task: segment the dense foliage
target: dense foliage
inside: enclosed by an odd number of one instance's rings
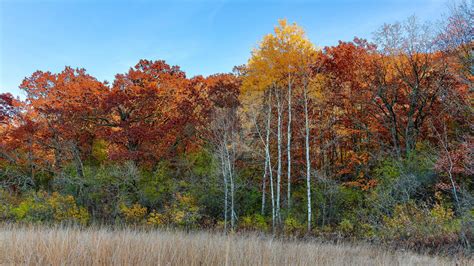
[[[280,21],[273,32],[262,39],[246,65],[236,67],[234,73],[190,78],[177,66],[170,66],[165,61],[141,60],[125,74],[117,74],[113,83],[101,82],[81,69],[67,67],[60,73],[38,71],[24,79],[20,87],[28,96],[22,101],[7,93],[0,96],[0,221],[92,224],[98,223],[191,228],[221,228],[225,230],[258,230],[276,234],[313,235],[398,241],[414,246],[429,246],[436,248],[463,246],[469,249],[473,242],[474,215],[472,82],[473,78],[473,5],[464,2],[453,9],[443,26],[420,24],[414,17],[400,23],[383,25],[375,34],[373,43],[359,38],[330,47],[316,48],[298,25]]]

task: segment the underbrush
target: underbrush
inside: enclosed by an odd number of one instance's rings
[[[308,232],[305,224],[292,216],[288,216],[281,225],[273,230],[271,220],[267,217],[258,214],[240,217],[234,232],[249,234],[260,234],[276,236],[285,239],[317,239],[331,243],[356,243],[360,242],[371,243],[399,249],[407,249],[424,254],[438,254],[454,256],[473,256],[472,247],[468,246],[473,242],[472,223],[473,219],[472,212],[460,217],[455,215],[451,206],[445,203],[440,195],[437,195],[437,202],[431,206],[418,205],[414,202],[396,205],[392,214],[388,215],[383,215],[380,223],[371,223],[364,219],[344,218],[337,224],[314,228]],[[56,192],[49,194],[43,191],[26,194],[22,197],[16,197],[4,192],[0,192],[0,221],[11,224],[38,225],[46,225],[51,226],[58,225],[79,226],[85,228],[99,224],[105,224],[120,228],[131,227],[142,230],[167,229],[182,229],[189,231],[209,230],[223,232],[223,220],[209,226],[203,226],[205,217],[201,216],[193,198],[187,195],[176,194],[174,203],[159,210],[146,208],[138,203],[130,204],[121,203],[117,210],[118,214],[113,223],[103,223],[96,221],[86,208],[79,205],[72,195],[62,195]]]

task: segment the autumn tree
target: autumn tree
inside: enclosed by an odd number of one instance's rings
[[[474,23],[474,5],[473,1],[462,0],[458,4],[454,3],[449,8],[450,11],[442,24],[442,26],[439,30],[436,41],[438,48],[445,53],[450,59],[452,74],[457,76],[463,83],[472,84],[473,80],[473,74],[472,67],[474,62],[473,49],[473,40],[474,33],[472,27]]]
[[[277,157],[276,194],[275,205],[275,218],[279,223],[281,220],[281,197],[282,167],[283,153],[282,148],[283,130],[283,111],[286,98],[287,110],[287,143],[286,147],[287,151],[287,205],[289,210],[291,206],[291,173],[292,157],[291,150],[292,130],[293,90],[295,85],[302,87],[303,81],[308,75],[310,64],[315,50],[312,44],[306,37],[303,30],[295,24],[289,24],[284,20],[280,20],[278,25],[274,30],[274,34],[270,34],[264,37],[258,48],[253,51],[252,56],[248,63],[244,77],[243,88],[243,94],[251,92],[260,91],[270,99],[274,96],[276,104],[277,122]],[[266,166],[270,160],[269,148],[270,148],[269,138],[267,137],[265,144],[267,150],[266,155]],[[272,102],[268,101],[268,119],[270,119]],[[266,125],[266,132],[269,137],[270,126]]]
[[[94,125],[89,118],[97,113],[101,98],[108,90],[105,85],[86,73],[84,69],[74,69],[67,66],[61,73],[55,74],[48,72],[36,71],[31,77],[25,78],[20,86],[27,94],[27,100],[28,106],[26,111],[30,120],[38,125],[35,134],[38,143],[45,149],[53,151],[53,167],[57,173],[61,174],[64,162],[68,156],[73,158],[79,175],[83,176],[82,159],[84,153],[90,152],[91,142],[95,133]]]
[[[1,93],[0,96],[0,124],[8,124],[9,120],[10,119],[11,119],[15,111],[14,104],[14,100],[13,96],[9,93]]]
[[[193,92],[188,89],[185,73],[176,66],[170,66],[163,61],[157,61],[141,60],[125,74],[118,74],[110,91],[102,103],[102,114],[93,119],[104,128],[101,136],[110,142],[111,157],[120,160],[131,160],[136,162],[153,163],[160,159],[174,154],[187,136],[185,130],[188,123],[192,118],[193,107],[189,95]]]
[[[419,23],[414,16],[402,23],[386,24],[377,32],[376,37],[380,52],[380,56],[376,62],[376,68],[374,88],[376,95],[376,103],[383,114],[389,122],[395,152],[400,157],[403,149],[406,155],[415,149],[415,145],[425,125],[426,118],[433,110],[438,102],[441,90],[450,83],[451,78],[447,70],[447,65],[440,52],[434,50],[435,44],[435,38],[430,25]]]
[[[353,42],[340,42],[337,46],[326,47],[322,56],[321,63],[314,66],[314,70],[320,77],[322,99],[321,110],[317,111],[316,116],[320,122],[320,129],[317,134],[318,138],[319,157],[318,164],[321,170],[326,176],[341,178],[346,181],[356,181],[359,186],[364,185],[364,176],[367,171],[365,167],[369,162],[369,153],[379,149],[385,141],[385,132],[381,127],[376,118],[379,111],[375,109],[372,103],[373,97],[371,87],[372,74],[374,69],[372,61],[376,53],[375,46],[364,40],[356,38]]]
[[[201,91],[207,99],[209,107],[205,127],[201,129],[201,133],[208,143],[210,143],[214,152],[215,156],[220,163],[220,170],[222,174],[224,187],[224,229],[227,230],[228,220],[230,216],[230,226],[233,231],[236,226],[237,215],[235,208],[236,204],[235,199],[237,173],[236,164],[240,152],[238,146],[240,142],[240,122],[237,114],[237,110],[240,105],[239,98],[239,94],[240,80],[235,76],[231,74],[215,74],[203,80],[205,88]]]
[[[462,1],[458,4],[454,4],[450,7],[450,11],[440,29],[437,36],[437,44],[443,57],[447,62],[447,70],[451,77],[449,86],[444,86],[441,93],[439,109],[428,118],[438,156],[435,167],[441,178],[436,187],[442,190],[450,191],[458,214],[468,213],[472,206],[465,184],[469,184],[469,177],[474,174],[474,162],[472,158],[472,152],[474,145],[474,139],[472,135],[473,114],[470,102],[472,98],[473,66],[473,39],[474,33],[471,26],[474,18],[473,7],[473,2]],[[460,234],[462,242],[466,247],[471,248],[471,241],[468,235],[474,221],[467,219],[463,219]]]

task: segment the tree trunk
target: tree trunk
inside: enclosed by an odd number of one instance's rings
[[[277,101],[277,111],[278,115],[277,132],[277,146],[278,152],[277,177],[277,181],[276,202],[276,216],[278,224],[282,223],[281,222],[280,203],[281,184],[282,164],[282,148],[281,150],[282,142],[282,108],[281,104],[280,93],[277,93],[276,97]]]
[[[307,89],[305,84],[304,97],[304,101],[305,123],[305,140],[306,162],[306,174],[307,196],[307,229],[309,233],[311,229],[311,219],[312,215],[311,206],[311,189],[310,174],[311,170],[310,153],[310,145],[309,141],[310,137],[309,123],[308,108],[308,95]]]
[[[224,231],[227,231],[227,224],[228,204],[228,183],[226,169],[225,157],[225,153],[223,149],[223,147],[221,147],[221,152],[220,150],[221,156],[220,154],[221,160],[221,165],[224,183]]]
[[[287,188],[287,203],[288,213],[291,209],[291,130],[292,114],[291,110],[292,102],[291,104],[292,96],[292,87],[290,74],[289,73],[288,80],[288,117],[287,138],[287,183],[288,181]]]
[[[265,215],[265,211],[266,195],[266,183],[268,164],[268,159],[266,155],[265,156],[264,173],[262,180],[262,192],[261,209],[261,214],[262,216]]]
[[[230,185],[230,190],[231,206],[230,210],[231,216],[230,215],[231,221],[231,229],[234,230],[235,228],[235,220],[236,216],[235,214],[234,193],[235,195],[234,176],[233,165],[231,162],[231,155],[229,151],[227,140],[227,135],[225,132],[224,137],[225,156],[227,161],[227,168],[229,177]]]
[[[272,89],[269,90],[268,111],[267,117],[266,132],[266,141],[265,139],[266,145],[265,144],[266,154],[266,158],[268,162],[268,170],[270,185],[271,204],[272,206],[272,229],[274,233],[275,231],[275,214],[276,216],[275,207],[274,187],[273,176],[273,171],[271,163],[270,144],[271,121],[272,111]]]
[[[77,173],[80,178],[84,178],[84,168],[83,163],[81,158],[79,149],[76,143],[73,143],[72,146],[72,151],[75,165]]]

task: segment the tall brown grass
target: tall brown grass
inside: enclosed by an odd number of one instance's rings
[[[0,226],[0,264],[53,265],[456,265],[468,265],[473,262],[466,259],[460,259],[425,256],[407,252],[394,252],[380,249],[369,245],[325,244],[312,241],[293,241],[276,240],[260,236],[225,235],[217,233],[199,232],[189,233],[172,231],[121,229],[114,230],[103,228],[96,228],[82,229],[66,227],[58,228],[27,226],[7,226]]]

